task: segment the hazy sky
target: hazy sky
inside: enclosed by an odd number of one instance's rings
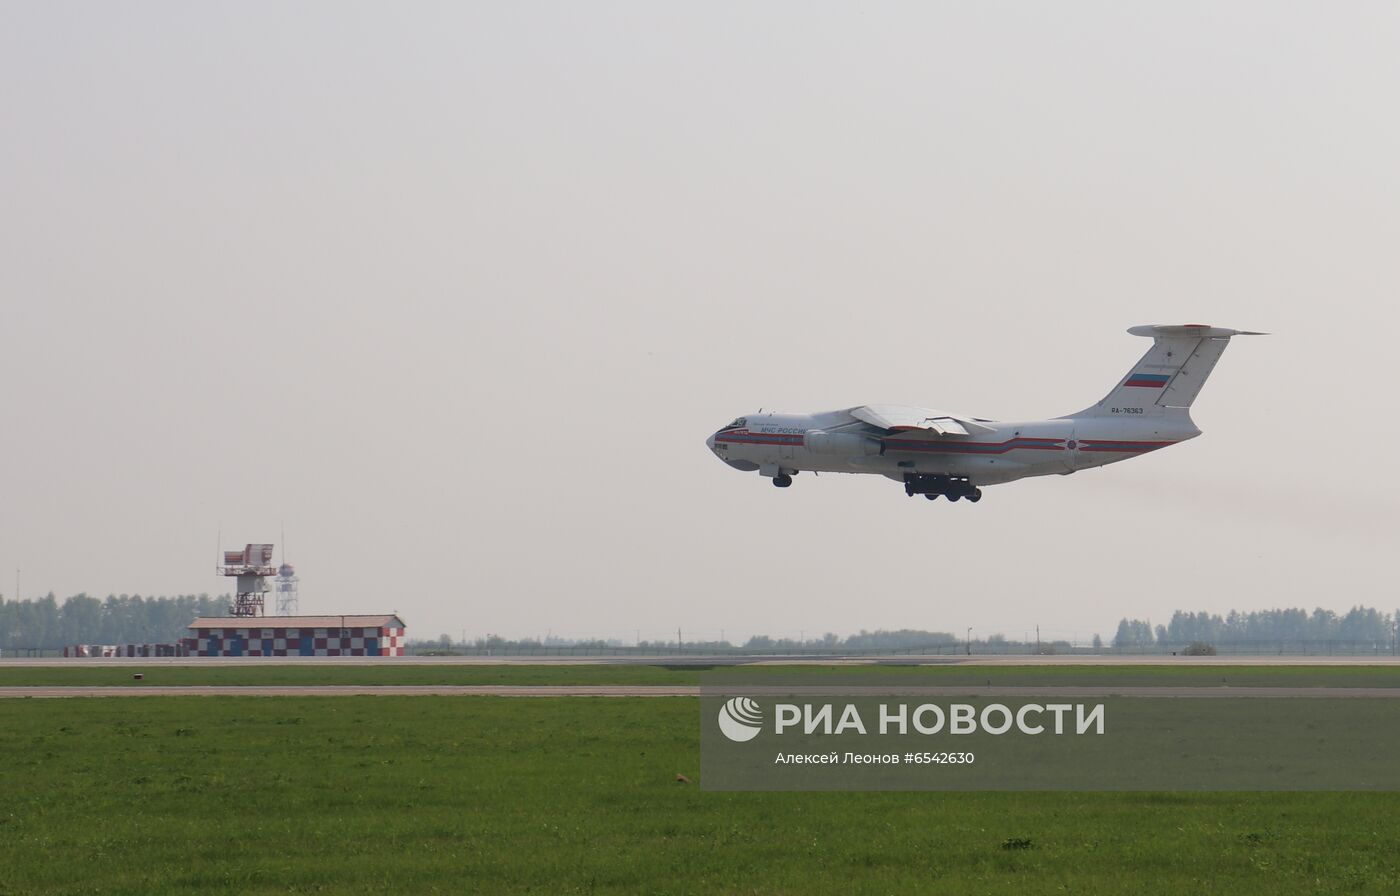
[[[1391,3],[108,3],[0,3],[0,593],[44,594],[221,592],[214,548],[286,538],[303,580],[303,612],[400,611],[412,636],[546,635],[697,638],[906,627],[1109,638],[1122,615],[1165,621],[1172,608],[1393,605],[1399,497],[1394,401],[1400,258],[1400,8]],[[1274,332],[1233,342],[1193,411],[1202,439],[1105,469],[993,487],[978,506],[913,500],[883,477],[800,476],[788,491],[722,466],[702,443],[720,424],[761,407],[799,412],[898,401],[1005,419],[1062,415],[1097,401],[1148,345],[1126,326],[1184,321]]]

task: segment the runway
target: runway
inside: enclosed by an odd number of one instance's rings
[[[804,697],[1033,698],[1096,698],[1119,697],[1205,699],[1234,698],[1345,698],[1400,699],[1400,688],[1354,687],[1242,687],[1042,686],[848,686],[832,685],[703,687],[696,685],[571,685],[354,686],[336,685],[308,686],[130,686],[46,686],[0,687],[0,699],[45,698],[161,697],[335,697],[358,696],[399,697],[572,697],[633,698],[723,696]]]
[[[700,694],[699,686],[635,685],[564,686],[545,685],[533,686],[473,685],[301,685],[279,686],[254,685],[246,686],[148,686],[139,684],[116,686],[34,686],[0,687],[0,698],[143,697],[201,697],[234,696],[268,697],[407,696],[592,697],[694,697]]]

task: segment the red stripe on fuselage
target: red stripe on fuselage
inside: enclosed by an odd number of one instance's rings
[[[736,431],[715,435],[715,441],[737,444],[784,445],[802,445],[804,438],[801,434],[762,434]]]
[[[939,453],[973,455],[995,455],[1017,450],[1052,451],[1066,450],[1065,439],[1018,437],[1001,442],[968,442],[911,440],[886,438],[881,440],[887,450],[914,453]],[[1174,444],[1174,441],[1080,440],[1078,450],[1087,453],[1144,453]],[[804,436],[796,434],[764,434],[735,431],[716,435],[715,441],[732,444],[769,445],[799,447],[804,444]]]

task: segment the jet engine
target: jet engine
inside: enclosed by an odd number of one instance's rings
[[[807,450],[817,454],[849,456],[873,456],[881,454],[882,449],[880,441],[865,436],[851,433],[832,433],[820,430],[809,430],[804,435],[804,444]]]

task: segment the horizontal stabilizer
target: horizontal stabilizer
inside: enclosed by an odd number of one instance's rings
[[[1267,335],[1269,334],[1253,331],[1246,331],[1195,324],[1185,325],[1143,325],[1129,328],[1127,332],[1133,335],[1155,337],[1223,338],[1241,335]]]

